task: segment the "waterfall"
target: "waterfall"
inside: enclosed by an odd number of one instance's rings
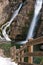
[[[5,58],[0,56],[0,65],[19,65],[17,63],[13,62],[12,62],[11,58]]]
[[[36,0],[35,8],[34,13],[33,19],[31,24],[30,27],[30,28],[27,35],[27,40],[33,38],[34,37],[34,33],[35,27],[36,26],[38,21],[37,22],[38,18],[37,18],[40,13],[40,11],[42,7],[42,0]]]
[[[42,2],[43,4],[42,0],[36,0],[35,7],[34,14],[30,27],[28,31],[27,37],[25,41],[17,42],[21,44],[26,44],[24,43],[28,42],[28,40],[34,37],[34,31],[38,21],[38,18],[37,18],[40,13],[40,11],[42,7]]]
[[[6,41],[11,41],[11,40],[6,32],[6,29],[10,26],[14,19],[18,14],[23,4],[22,2],[19,7],[13,14],[12,18],[9,20],[11,21],[9,21],[3,25],[2,24],[1,30],[2,28],[2,33],[4,37],[5,40],[6,38]],[[0,36],[0,37],[2,40],[3,38]]]

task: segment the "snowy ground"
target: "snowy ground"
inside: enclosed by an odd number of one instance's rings
[[[17,63],[13,62],[12,62],[11,58],[5,58],[0,56],[0,65],[19,65]]]

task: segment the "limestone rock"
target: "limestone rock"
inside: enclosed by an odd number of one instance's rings
[[[0,0],[0,25],[1,25],[6,22],[7,18],[8,20],[9,10],[10,12],[9,7],[9,1],[7,0]]]
[[[22,29],[27,26],[28,27],[31,19],[33,18],[30,17],[30,13],[32,15],[31,13],[33,13],[34,7],[34,2],[36,1],[31,0],[33,1],[29,0],[26,0],[27,2],[22,8],[19,13],[18,15],[12,24],[11,28],[11,32],[12,31],[10,35],[12,37],[10,38],[16,39],[14,38],[18,35],[21,35],[23,31]],[[17,1],[20,2],[22,0]],[[15,20],[16,20],[17,21],[15,21]],[[16,25],[15,23],[16,22]]]

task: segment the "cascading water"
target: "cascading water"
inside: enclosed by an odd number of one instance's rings
[[[40,11],[42,7],[42,0],[36,0],[35,9],[33,19],[31,24],[30,27],[27,37],[27,40],[33,38],[34,37],[34,33],[35,27],[36,26],[38,21],[37,22],[38,18],[37,18],[40,13]]]
[[[36,0],[35,8],[34,12],[34,16],[33,17],[32,22],[29,29],[26,40],[21,42],[19,42],[17,43],[24,44],[27,42],[28,42],[28,40],[34,37],[34,31],[36,26],[38,22],[38,18],[37,18],[40,13],[41,7],[42,9],[42,5],[43,1],[42,3],[43,0]]]
[[[4,36],[4,39],[6,39],[6,41],[11,41],[11,40],[6,32],[6,30],[11,24],[14,19],[18,14],[23,4],[22,2],[19,7],[14,13],[12,17],[9,22],[8,22],[1,27],[3,36]],[[1,36],[0,37],[2,40],[3,38]]]

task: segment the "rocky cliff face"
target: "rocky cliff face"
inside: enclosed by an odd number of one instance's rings
[[[41,16],[41,21],[40,19],[41,23],[41,24],[38,31],[37,36],[38,37],[43,36],[43,7],[42,5]]]
[[[11,25],[10,38],[16,39],[14,38],[17,37],[21,35],[23,39],[23,35],[26,36],[26,32],[29,27],[29,25],[32,19],[34,8],[35,0],[26,0],[27,3],[23,6],[18,15],[14,20],[12,24]],[[24,0],[0,0],[0,26],[4,23],[8,21],[12,15],[13,13],[17,8],[19,4],[20,3]],[[42,31],[43,28],[43,14],[41,17],[42,19],[41,18],[42,25],[41,23],[40,27],[38,31],[39,31],[37,34],[39,34],[36,36],[39,36],[41,34],[39,33],[41,30]],[[43,13],[43,8],[42,10],[42,15]],[[43,34],[43,32],[42,32],[41,33]],[[19,38],[18,37],[18,39],[19,39]]]
[[[0,27],[5,21],[6,23],[6,19],[7,20],[10,13],[9,11],[10,11],[9,7],[10,9],[9,2],[8,0],[0,0]]]
[[[16,0],[0,0],[0,27],[1,25],[8,21],[7,20],[9,20],[10,16],[12,13],[13,10],[15,10],[19,2],[19,1],[16,1]],[[21,1],[21,0],[20,1]]]
[[[18,15],[15,19],[13,23],[12,24],[12,28],[11,26],[12,30],[11,28],[12,33],[11,31],[11,36],[14,40],[16,36],[17,37],[18,37],[19,40],[19,37],[23,32],[25,36],[26,32],[26,30],[25,29],[29,27],[30,21],[31,21],[34,8],[35,1],[34,0],[30,1],[32,0],[26,0],[27,2],[22,8]],[[20,0],[20,1],[21,1],[22,0]],[[19,2],[19,1],[18,0],[18,2]],[[23,36],[22,35],[22,37],[23,37]]]

